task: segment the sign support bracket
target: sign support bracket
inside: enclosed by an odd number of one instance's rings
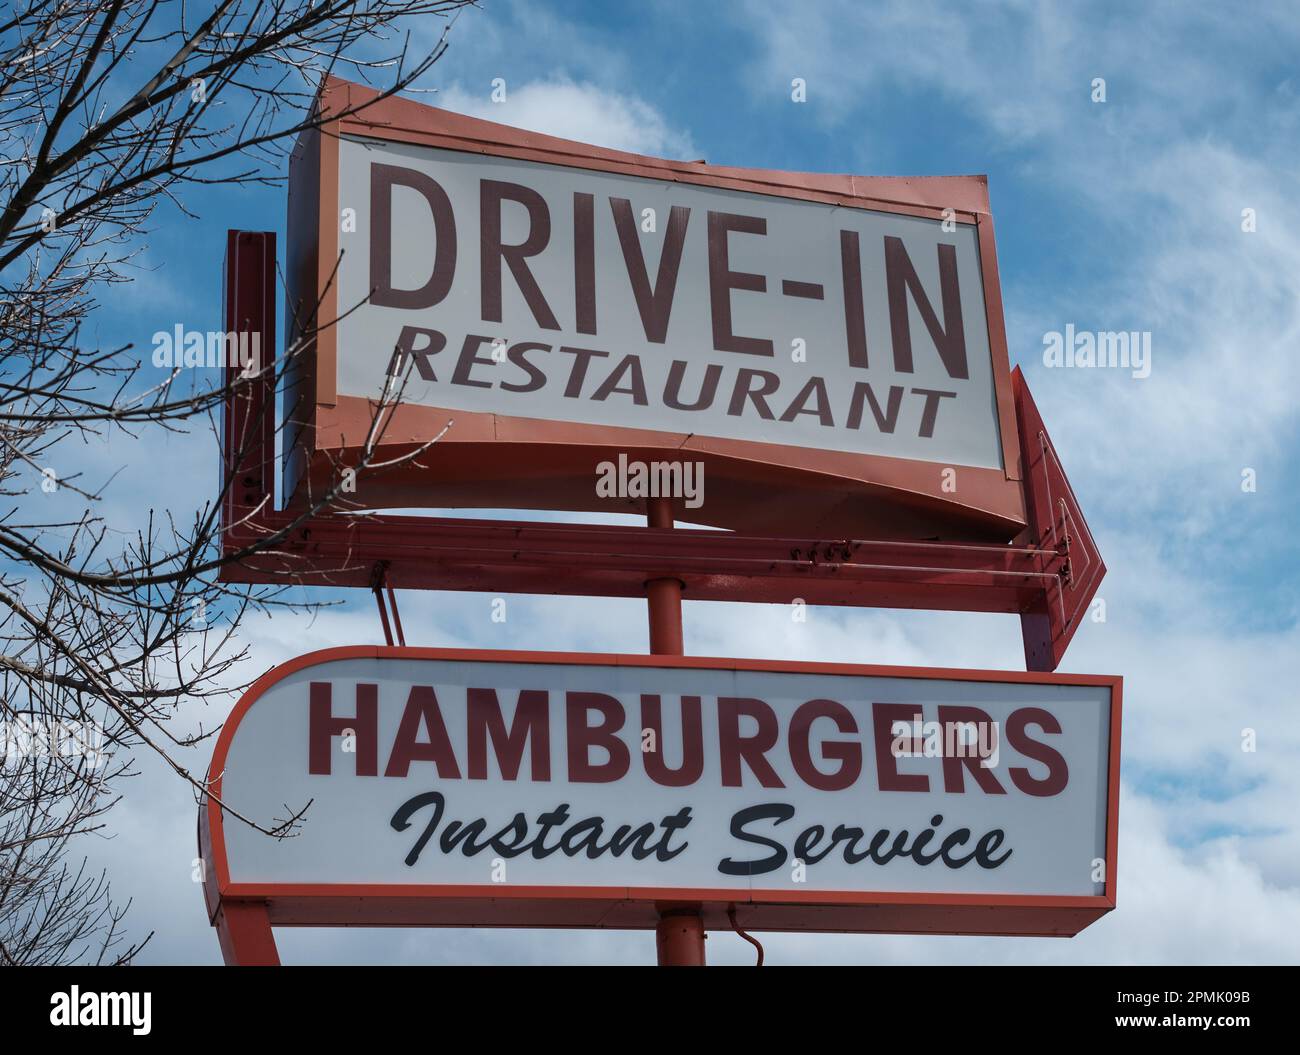
[[[639,527],[323,512],[284,537],[272,550],[249,553],[221,568],[222,581],[261,584],[375,588],[376,567],[381,563],[400,642],[393,588],[488,591],[585,596],[663,597],[666,605],[684,589],[696,600],[785,604],[793,596],[815,605],[986,612],[1020,615],[1028,671],[1055,671],[1103,578],[1106,569],[1023,377],[1018,369],[1011,372],[1016,436],[1026,491],[1028,524],[1020,537],[1008,544],[916,539],[791,537],[716,530],[671,531],[671,517]],[[222,538],[225,554],[239,552],[293,523],[298,514],[291,508],[277,508],[274,488],[276,379],[271,369],[241,381],[237,364],[228,369],[223,468]],[[275,234],[232,230],[227,236],[225,329],[260,333],[262,349],[275,349]],[[652,618],[652,634],[670,627]]]
[[[387,576],[387,562],[381,561],[376,563],[370,584],[377,603],[386,645],[391,646],[397,644],[402,646],[406,645],[395,594]],[[390,626],[389,609],[391,609],[392,618]],[[385,589],[387,596],[386,602],[384,594]]]

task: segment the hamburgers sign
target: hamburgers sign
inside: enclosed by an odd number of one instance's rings
[[[554,655],[356,647],[305,656],[271,672],[247,694],[223,730],[213,763],[214,793],[202,814],[210,898],[265,899],[274,923],[336,919],[343,898],[358,922],[654,926],[657,901],[693,901],[717,915],[739,904],[750,927],[867,930],[978,930],[1001,933],[1071,934],[1113,906],[1119,685],[1118,678],[789,664],[668,657]],[[218,799],[238,814],[264,822],[307,806],[298,834],[277,842],[220,810]]]

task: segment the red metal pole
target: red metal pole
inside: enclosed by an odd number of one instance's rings
[[[702,917],[696,907],[664,905],[661,909],[660,918],[656,928],[657,957],[659,966],[705,966],[705,934]],[[682,582],[674,578],[658,578],[645,582],[648,605],[650,654],[684,655],[682,620]],[[649,527],[667,529],[673,528],[673,511],[671,498],[662,497],[647,499],[647,519]]]
[[[267,908],[265,903],[234,900],[222,900],[213,923],[217,930],[224,962],[228,966],[279,966],[280,962]]]
[[[698,911],[686,910],[679,912],[669,910],[662,912],[656,931],[658,962],[659,966],[705,966],[705,935],[702,918]]]
[[[645,587],[648,599],[650,654],[683,655],[683,642],[681,601],[682,582],[674,578],[656,578],[646,582]],[[647,521],[651,528],[673,529],[672,499],[661,497],[647,499]]]

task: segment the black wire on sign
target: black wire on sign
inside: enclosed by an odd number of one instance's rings
[[[764,962],[764,952],[763,947],[759,941],[739,927],[737,923],[735,909],[734,906],[728,909],[728,919],[733,929],[740,936],[755,947],[757,951],[757,961],[755,966],[762,966]]]

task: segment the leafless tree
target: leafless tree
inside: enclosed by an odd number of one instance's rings
[[[199,510],[159,507],[125,530],[102,513],[111,483],[75,469],[86,444],[118,433],[130,437],[214,431],[215,413],[230,392],[301,354],[312,333],[242,377],[206,384],[180,369],[160,380],[146,370],[147,354],[134,347],[93,348],[82,336],[113,284],[128,282],[153,221],[186,222],[188,192],[204,185],[278,183],[292,142],[315,122],[311,104],[321,77],[331,71],[375,86],[381,99],[409,88],[442,56],[449,27],[467,0],[223,0],[207,6],[157,0],[18,0],[0,16],[0,699],[0,963],[128,962],[141,945],[123,939],[122,908],[111,899],[106,878],[69,863],[74,838],[100,829],[141,749],[153,751],[201,796],[204,776],[188,770],[181,750],[212,734],[211,728],[177,732],[182,707],[229,697],[251,679],[235,669],[246,654],[234,631],[249,612],[291,602],[279,589],[243,588],[220,581],[220,494]],[[401,397],[400,382],[387,378],[360,473],[371,467],[386,409]],[[304,517],[345,503],[337,487],[315,497]],[[426,35],[436,25],[431,46],[411,52],[411,28]],[[295,818],[262,829],[283,837]],[[274,548],[280,537],[267,536],[256,547]]]

